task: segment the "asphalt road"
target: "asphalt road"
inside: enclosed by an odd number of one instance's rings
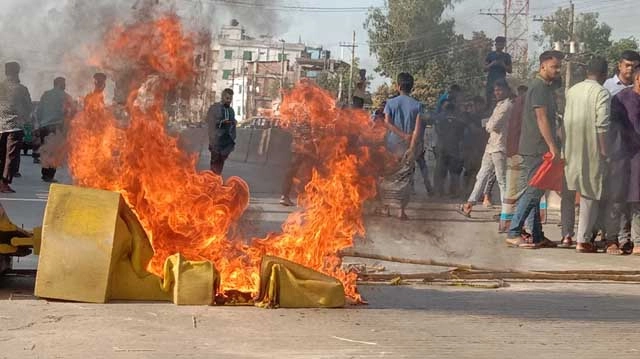
[[[333,310],[309,309],[285,309],[269,310],[250,307],[180,307],[167,303],[113,303],[102,305],[41,300],[32,296],[34,278],[27,276],[8,276],[0,280],[0,358],[475,358],[640,358],[640,286],[635,284],[587,283],[511,283],[507,288],[493,289],[436,286],[423,284],[359,286],[369,305]],[[524,269],[550,268],[555,269],[640,269],[638,258],[578,254],[565,250],[525,251],[504,248],[490,218],[492,211],[480,212],[472,222],[456,216],[452,203],[433,204],[419,200],[412,204],[410,212],[414,220],[407,223],[385,218],[367,217],[368,235],[356,245],[359,250],[383,254],[417,258],[439,258],[451,261]],[[30,228],[41,223],[48,187],[39,180],[39,170],[23,156],[23,177],[15,181],[16,194],[0,196],[0,200],[14,222]],[[258,224],[255,231],[275,230],[288,211],[277,205],[277,194],[268,192],[271,185],[260,183],[264,188],[253,200],[247,217]],[[383,264],[388,272],[413,272],[435,270],[424,267],[353,259],[349,261]],[[241,163],[229,163],[228,173],[249,175],[257,171]],[[38,258],[30,257],[15,264],[20,268],[35,268]],[[558,232],[554,223],[546,227],[548,233]],[[64,182],[70,182],[63,170],[59,177]],[[249,182],[264,182],[263,178],[248,178]]]

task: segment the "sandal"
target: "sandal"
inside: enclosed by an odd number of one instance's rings
[[[519,236],[521,237],[513,238],[507,238],[505,242],[508,246],[513,248],[528,249],[536,249],[540,248],[539,244],[533,242],[532,237]]]
[[[575,243],[572,238],[571,236],[567,236],[563,238],[558,246],[558,247],[563,248],[571,248],[575,247]]]
[[[576,252],[581,253],[597,253],[597,250],[593,243],[577,243],[576,248]]]
[[[621,252],[622,250],[622,254],[627,255],[633,254],[634,250],[635,247],[633,242],[629,241],[627,241],[621,246],[620,247]]]
[[[467,204],[462,204],[458,206],[457,211],[460,214],[466,217],[467,218],[471,218],[471,211],[469,208],[468,212],[465,207],[466,205]]]
[[[552,241],[546,237],[543,237],[543,240],[539,243],[538,244],[539,248],[557,248],[558,246],[558,244]]]
[[[617,242],[611,242],[606,244],[606,254],[613,255],[620,255],[624,254],[624,251],[622,250],[621,249]]]

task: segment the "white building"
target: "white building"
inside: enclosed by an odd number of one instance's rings
[[[296,59],[300,57],[305,48],[305,44],[295,43],[287,43],[281,40],[268,36],[263,36],[259,38],[253,38],[247,35],[244,29],[235,19],[230,25],[223,26],[213,41],[212,51],[213,69],[213,88],[215,101],[220,100],[220,95],[225,88],[233,88],[234,94],[233,107],[236,113],[236,118],[239,122],[244,119],[247,100],[246,91],[248,62],[257,61],[282,61],[286,73],[291,66],[295,66]]]

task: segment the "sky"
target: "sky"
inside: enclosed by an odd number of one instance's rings
[[[66,49],[80,47],[90,33],[96,31],[102,17],[94,14],[98,10],[107,13],[118,7],[118,13],[130,12],[131,4],[136,0],[93,0],[81,3],[92,11],[82,10],[95,16],[78,13],[68,15],[52,12],[52,8],[64,8],[68,0],[1,0],[0,23],[3,30],[0,34],[0,55],[25,61],[25,72],[33,74],[49,67],[59,68],[63,63],[58,59],[47,55],[48,49]],[[205,2],[211,11],[199,11],[197,16],[201,22],[214,30],[236,17],[252,34],[270,33],[291,42],[296,42],[300,39],[307,44],[315,46],[321,45],[332,51],[333,56],[338,58],[344,50],[343,60],[350,61],[350,49],[340,47],[340,43],[349,43],[352,39],[352,33],[356,30],[356,55],[360,60],[361,66],[368,70],[368,74],[373,75],[372,89],[386,80],[375,75],[376,58],[369,53],[366,32],[363,27],[367,11],[322,13],[312,12],[283,11],[269,12],[261,8],[251,9],[244,7],[219,6],[218,2],[223,0],[171,0],[185,8],[192,8],[197,1]],[[599,12],[601,20],[614,27],[613,38],[628,37],[634,35],[640,39],[640,22],[634,21],[637,16],[636,0],[574,0],[577,12]],[[480,11],[493,9],[498,12],[503,0],[459,0],[453,10],[447,12],[447,16],[456,19],[456,30],[468,35],[473,31],[483,30],[490,38],[500,34],[501,28],[498,22],[487,16],[479,15]],[[385,0],[242,0],[282,6],[329,7],[359,7],[382,6]],[[531,0],[531,16],[547,16],[561,6],[568,6],[568,0]],[[71,18],[81,22],[79,30],[73,31],[69,24]],[[539,29],[539,23],[530,22],[530,34]],[[73,66],[68,66],[69,73],[73,71]],[[51,74],[42,74],[48,79]],[[41,61],[42,65],[34,64]]]
[[[359,13],[333,13],[323,14],[303,13],[291,14],[287,32],[282,36],[291,41],[297,40],[300,35],[305,42],[323,44],[339,57],[339,42],[351,42],[352,31],[356,31],[356,41],[359,46],[356,53],[361,60],[361,64],[372,74],[376,64],[376,59],[369,54],[369,49],[366,43],[367,35],[363,27],[366,16],[365,12]],[[640,39],[640,24],[637,20],[637,0],[575,0],[576,8],[576,13],[585,12],[600,12],[600,19],[613,27],[613,38],[629,37],[634,35]],[[456,20],[456,31],[469,35],[473,31],[483,30],[490,37],[500,36],[501,25],[490,17],[478,14],[489,9],[500,10],[503,0],[463,0],[455,5],[454,11],[448,11],[447,16],[452,17]],[[338,7],[382,6],[384,0],[281,0],[287,4],[305,6]],[[560,6],[568,6],[569,0],[530,0],[530,12],[532,16],[546,16],[551,14]],[[386,80],[376,76],[371,84],[372,89]],[[530,33],[539,29],[539,23],[530,21]],[[345,53],[345,60],[350,61],[350,54]],[[536,45],[530,42],[530,46]]]

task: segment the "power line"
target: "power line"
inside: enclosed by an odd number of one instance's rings
[[[328,7],[306,6],[284,5],[265,4],[239,0],[181,0],[183,1],[203,3],[201,2],[213,3],[221,5],[248,8],[257,8],[274,11],[305,12],[336,13],[344,13],[363,12],[380,6],[356,7]]]

